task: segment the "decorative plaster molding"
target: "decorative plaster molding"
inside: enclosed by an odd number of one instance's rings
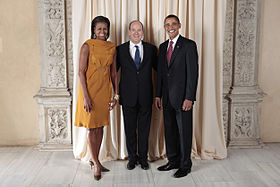
[[[73,78],[72,45],[72,0],[38,0],[38,9],[40,38],[41,70],[42,84],[40,90],[35,97],[39,105],[40,142],[39,148],[44,150],[47,149],[65,149],[69,150],[72,141],[71,136],[71,116],[72,100],[70,91],[72,87]]]

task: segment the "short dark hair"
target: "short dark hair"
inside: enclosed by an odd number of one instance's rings
[[[138,20],[134,20],[130,22],[129,25],[129,30],[130,30],[132,23],[137,22],[139,22],[141,24],[142,28],[143,32],[144,31],[144,27],[142,23],[143,22],[141,22]]]
[[[98,16],[94,18],[91,23],[91,39],[95,39],[94,29],[95,29],[97,23],[106,23],[107,25],[108,32],[107,34],[106,41],[108,37],[109,39],[110,33],[110,22],[108,18],[103,16]]]
[[[172,14],[168,15],[164,20],[164,24],[165,22],[168,18],[175,18],[179,24],[180,22],[180,21],[178,17],[175,15]]]

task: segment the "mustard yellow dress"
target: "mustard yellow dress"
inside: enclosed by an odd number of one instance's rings
[[[74,125],[79,127],[92,128],[96,128],[110,124],[109,123],[109,103],[111,99],[112,95],[112,86],[110,72],[110,66],[113,62],[113,58],[116,48],[115,44],[111,42],[94,39],[90,39],[85,42],[89,47],[89,53],[88,66],[86,74],[86,78],[88,90],[90,96],[93,102],[93,108],[89,114],[84,108],[84,100],[81,86],[79,83],[79,88],[76,108],[75,121]]]

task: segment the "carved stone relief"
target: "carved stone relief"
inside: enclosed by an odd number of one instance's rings
[[[256,51],[258,51],[258,43],[259,31],[258,33],[259,22],[260,0],[235,0],[233,5],[236,5],[233,24],[233,43],[227,42],[232,40],[228,39],[225,40],[224,59],[224,75],[230,75],[226,73],[231,67],[232,77],[230,85],[228,79],[224,77],[224,94],[229,101],[228,126],[228,140],[229,146],[240,147],[249,147],[251,146],[258,147],[262,146],[259,135],[259,128],[258,109],[263,96],[263,92],[259,89],[257,81],[258,73],[257,68],[258,64],[258,60]],[[230,46],[234,46],[234,50],[232,52],[233,55],[230,59]],[[229,26],[230,21],[226,23],[227,30],[230,33],[231,26]],[[228,4],[234,1],[228,0]],[[227,16],[231,15],[228,11]],[[227,35],[229,39],[230,34]],[[225,89],[229,87],[231,89]]]
[[[234,107],[234,111],[233,115],[234,117],[233,124],[233,132],[232,134],[234,135],[233,138],[250,138],[254,137],[255,133],[254,132],[254,124],[253,126],[254,120],[254,115],[253,117],[254,111],[253,106],[248,107],[246,106],[242,106],[244,107],[237,106],[239,107]]]
[[[224,41],[223,54],[223,80],[224,92],[225,90],[227,94],[230,86],[231,86],[232,82],[232,73],[233,53],[233,44],[234,36],[233,38],[234,28],[234,0],[229,0],[227,1],[226,12],[226,17],[225,22],[226,20],[225,27]]]
[[[40,133],[40,149],[67,149],[71,148],[71,100],[72,100],[69,91],[72,87],[73,78],[72,46],[72,21],[71,23],[72,15],[72,1],[66,0],[38,0],[39,26],[40,36],[41,64],[42,68],[41,69],[42,85],[39,91],[35,97],[37,100],[40,107],[39,113]]]
[[[48,87],[55,87],[53,88],[62,87],[60,88],[66,87],[66,55],[65,48],[66,44],[65,35],[65,31],[64,0],[44,0],[45,10],[46,33],[46,40],[48,59],[49,59],[48,64]]]
[[[65,109],[61,109],[52,108],[48,109],[48,117],[49,135],[49,142],[54,142],[59,141],[63,139],[66,139],[68,135],[67,128],[67,110]]]
[[[251,86],[255,85],[254,77],[255,73],[255,69],[256,61],[255,56],[257,36],[257,9],[258,7],[257,0],[238,0],[237,3],[236,27],[236,46],[235,50],[236,56],[234,75],[234,82],[235,86]]]

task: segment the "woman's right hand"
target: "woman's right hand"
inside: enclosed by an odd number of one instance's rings
[[[89,112],[90,114],[90,110],[91,111],[93,107],[93,103],[90,97],[88,96],[84,98],[84,108],[88,114]]]

